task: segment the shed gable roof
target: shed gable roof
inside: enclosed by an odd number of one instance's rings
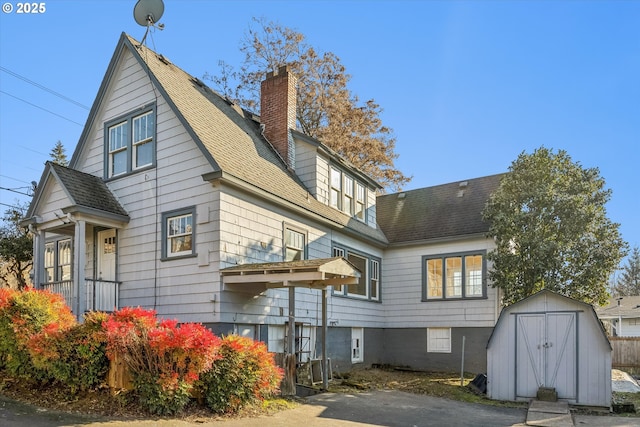
[[[492,340],[498,328],[502,327],[506,320],[512,313],[517,312],[518,307],[525,305],[529,301],[534,299],[543,298],[546,296],[562,299],[572,304],[582,307],[585,312],[588,313],[587,315],[592,317],[597,325],[600,332],[600,338],[605,342],[607,347],[611,350],[611,344],[609,340],[602,324],[599,320],[593,306],[584,302],[568,297],[547,289],[542,289],[542,290],[508,306],[503,308],[500,314],[495,326],[487,343],[487,348],[491,347]]]
[[[404,243],[471,235],[484,234],[489,230],[489,224],[482,219],[482,211],[492,192],[497,189],[504,174],[498,174],[489,176],[381,196],[377,197],[377,215],[378,223],[387,237],[390,243]]]

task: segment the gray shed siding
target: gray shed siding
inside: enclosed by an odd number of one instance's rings
[[[517,360],[518,330],[518,317],[558,313],[575,313],[575,357],[566,368],[572,370],[570,375],[575,375],[575,396],[557,396],[562,400],[567,400],[570,404],[609,407],[611,403],[611,347],[595,313],[590,305],[568,298],[547,290],[544,290],[528,298],[503,309],[487,347],[487,396],[499,400],[524,400],[518,396],[518,381],[535,381],[535,379],[521,375],[518,379],[519,366],[527,362]]]

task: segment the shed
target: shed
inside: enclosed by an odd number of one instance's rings
[[[611,371],[611,345],[601,324],[592,306],[548,290],[543,290],[503,309],[487,344],[487,395],[494,400],[525,401],[536,397],[539,388],[555,388],[558,398],[571,404],[593,406],[610,407],[612,394]]]

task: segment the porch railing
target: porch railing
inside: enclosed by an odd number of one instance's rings
[[[118,309],[119,291],[120,282],[112,281],[100,280],[86,279],[87,301],[87,311],[101,311],[110,312]]]
[[[50,282],[46,283],[42,285],[42,288],[51,292],[61,294],[64,298],[68,307],[72,308],[74,300],[73,295],[73,282],[70,280],[64,280],[66,281]]]
[[[120,282],[100,280],[86,279],[86,311],[101,311],[110,312],[118,309],[119,291]],[[70,279],[65,281],[43,283],[42,288],[62,295],[70,308],[75,309],[74,300],[73,283]]]

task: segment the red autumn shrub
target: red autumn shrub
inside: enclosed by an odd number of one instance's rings
[[[124,308],[110,316],[103,324],[107,338],[107,353],[111,359],[117,354],[121,356],[134,378],[134,386],[139,393],[141,402],[151,413],[168,414],[179,412],[188,403],[190,390],[201,373],[208,369],[216,358],[220,339],[200,324],[187,323],[179,325],[175,320],[157,320],[154,310],[146,310],[139,308]]]
[[[278,392],[283,373],[282,369],[276,366],[273,355],[267,351],[266,345],[262,342],[235,335],[230,335],[223,338],[219,350],[220,358],[214,362],[212,367],[202,375],[199,384],[208,407],[216,413],[234,413],[250,402],[263,399],[273,395]]]

